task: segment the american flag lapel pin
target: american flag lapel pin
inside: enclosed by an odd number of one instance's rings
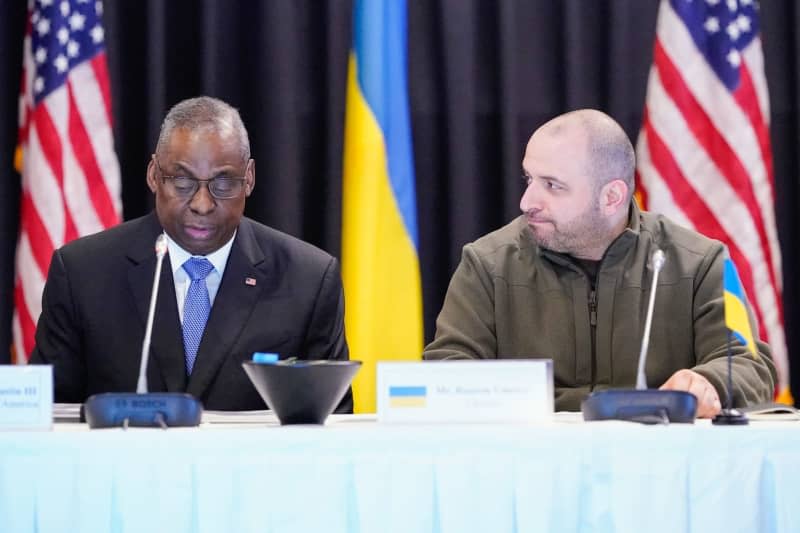
[[[255,286],[256,284],[256,279],[251,277],[246,277],[245,280],[245,284],[249,286]]]

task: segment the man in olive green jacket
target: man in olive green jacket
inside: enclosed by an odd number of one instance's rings
[[[424,359],[493,358],[552,358],[554,363],[555,401],[556,410],[579,410],[581,401],[593,390],[634,387],[639,353],[653,272],[649,262],[655,249],[663,250],[666,260],[659,276],[646,371],[649,386],[691,392],[698,398],[698,417],[715,417],[726,391],[728,334],[724,321],[722,277],[725,249],[721,243],[679,226],[663,216],[640,212],[633,198],[634,149],[621,127],[607,115],[595,110],[579,110],[553,119],[535,132],[528,143],[522,164],[528,184],[519,205],[524,214],[504,227],[464,247],[462,259],[452,279],[438,320],[435,339],[425,350]],[[733,346],[733,402],[739,406],[772,400],[776,374],[768,346],[758,340],[759,358],[751,356],[738,341]],[[752,313],[749,309],[752,330],[757,333]]]

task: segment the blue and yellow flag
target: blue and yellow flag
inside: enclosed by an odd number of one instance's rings
[[[405,0],[356,0],[354,11],[354,39],[348,67],[344,159],[342,273],[345,295],[345,323],[351,358],[364,362],[353,383],[356,412],[375,412],[375,381],[375,362],[381,360],[420,360],[423,344],[422,298],[418,251],[415,187],[406,71],[407,17]]]
[[[723,279],[724,291],[725,321],[727,327],[738,340],[750,351],[754,358],[759,359],[760,357],[754,340],[745,302],[746,298],[734,263],[730,258],[725,258]]]

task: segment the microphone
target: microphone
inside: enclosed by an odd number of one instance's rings
[[[93,395],[88,398],[84,406],[84,415],[90,428],[127,427],[131,426],[142,427],[193,427],[199,425],[202,413],[202,405],[197,399],[186,393],[148,393],[147,372],[152,330],[163,260],[167,252],[166,236],[162,232],[157,238],[155,244],[156,262],[154,278],[141,353],[139,374],[135,393],[102,393]]]
[[[649,342],[656,291],[658,277],[665,261],[665,253],[660,249],[656,249],[651,258],[651,266],[653,270],[653,275],[644,330],[638,363],[636,389],[641,390],[647,389],[645,370],[647,355],[649,346]]]
[[[581,408],[585,421],[604,420],[625,420],[649,424],[674,422],[683,423],[694,423],[697,407],[697,399],[693,394],[683,391],[648,389],[645,370],[658,277],[666,259],[664,252],[658,248],[652,254],[649,265],[653,272],[643,335],[637,369],[636,390],[609,390],[593,392],[582,402]]]
[[[148,393],[147,372],[147,368],[149,360],[149,352],[151,341],[152,327],[156,305],[158,288],[160,284],[160,278],[163,260],[167,250],[167,244],[165,235],[162,232],[158,237],[155,244],[155,251],[157,259],[155,270],[154,280],[151,293],[151,297],[142,347],[139,373],[136,393],[141,394]]]

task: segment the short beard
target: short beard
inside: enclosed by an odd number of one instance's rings
[[[604,252],[608,245],[610,230],[609,221],[602,216],[598,205],[594,204],[571,221],[554,226],[554,231],[548,235],[539,235],[533,227],[528,226],[535,243],[542,248],[580,258],[586,258],[598,255],[594,252],[600,251]]]

